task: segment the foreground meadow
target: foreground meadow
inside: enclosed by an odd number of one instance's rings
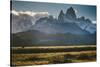
[[[90,62],[96,61],[96,46],[94,45],[90,45],[86,46],[39,46],[23,47],[11,47],[11,54],[12,52],[11,57],[11,66],[20,66],[35,65],[50,64],[65,63],[71,63],[84,62],[88,62],[92,61]]]

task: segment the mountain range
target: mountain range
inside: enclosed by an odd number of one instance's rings
[[[24,21],[22,20],[16,23],[14,22],[12,22],[12,33],[11,31],[12,36],[11,40],[12,46],[22,46],[22,45],[26,46],[41,45],[91,45],[96,44],[96,24],[93,24],[91,20],[87,18],[83,17],[85,16],[79,17],[77,19],[77,16],[73,7],[71,7],[67,9],[66,13],[64,13],[62,9],[60,12],[58,18],[55,18],[51,15],[41,16],[37,17],[37,19],[33,25],[33,23],[31,19],[33,18],[26,15],[24,16],[27,18],[23,18],[23,17],[21,18],[25,20]],[[19,18],[15,16],[13,18],[13,14],[10,15],[12,15],[12,18],[15,22],[15,18]],[[16,26],[17,24],[17,28]],[[14,29],[16,30],[13,30]],[[18,31],[19,30],[21,31]]]

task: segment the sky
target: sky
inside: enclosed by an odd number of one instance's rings
[[[77,17],[86,16],[84,17],[88,18],[93,21],[96,21],[96,6],[94,5],[83,5],[69,4],[55,3],[49,3],[39,2],[35,2],[21,1],[15,1],[13,0],[12,3],[12,10],[21,11],[26,11],[41,12],[48,12],[49,14],[55,16],[53,17],[57,17],[60,11],[63,10],[65,14],[67,10],[67,9],[71,7],[73,7],[74,8],[77,15]]]

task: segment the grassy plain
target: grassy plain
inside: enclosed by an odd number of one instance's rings
[[[11,66],[20,66],[35,65],[50,64],[66,63],[70,63],[89,62],[96,61],[96,45],[85,45],[87,46],[83,45],[85,46],[79,45],[81,46],[39,46],[23,47],[11,47]]]

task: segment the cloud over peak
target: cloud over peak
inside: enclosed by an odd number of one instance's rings
[[[49,15],[49,13],[47,12],[39,12],[25,11],[19,11],[13,10],[11,11],[12,19],[12,33],[22,32],[23,31],[27,30],[33,25],[34,25],[37,20],[43,17],[48,17]]]
[[[19,15],[24,14],[31,16],[35,16],[36,14],[43,15],[49,15],[49,13],[47,12],[38,12],[26,11],[20,11],[12,10],[11,13],[15,15]]]

